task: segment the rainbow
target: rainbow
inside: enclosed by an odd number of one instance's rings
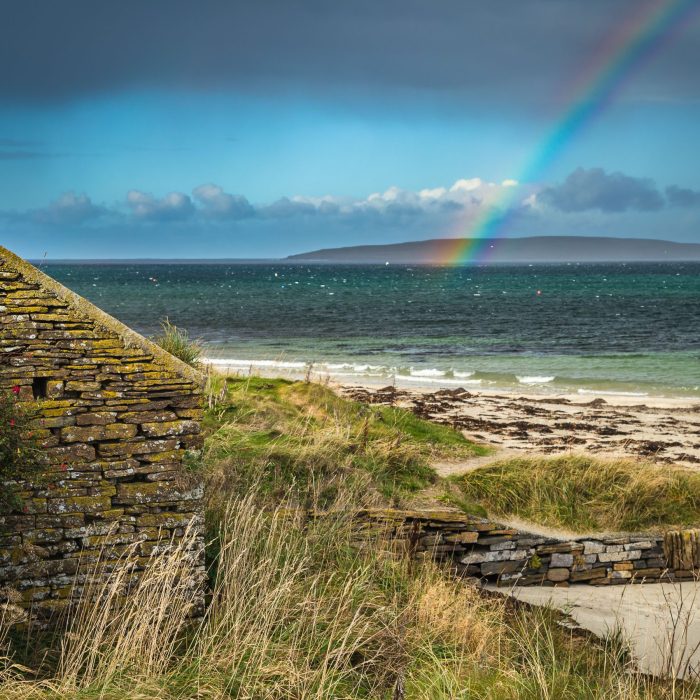
[[[610,104],[632,76],[667,43],[694,11],[700,9],[700,0],[657,0],[651,4],[647,3],[610,37],[576,83],[567,102],[567,107],[536,148],[516,179],[519,184],[540,181],[548,167],[568,144]],[[517,186],[503,187],[498,199],[487,207],[471,222],[467,238],[458,238],[444,250],[446,265],[477,261],[487,251],[491,241],[501,235],[505,225],[513,215],[519,194]]]

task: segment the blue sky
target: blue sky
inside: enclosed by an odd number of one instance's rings
[[[50,2],[9,3],[0,36],[0,85],[0,242],[30,257],[277,257],[317,247],[389,242],[469,234],[469,221],[497,201],[504,182],[513,179],[567,106],[566,89],[606,36],[640,9],[640,1],[496,0],[491,4],[445,0],[342,4],[313,1],[291,4],[273,1],[179,3],[154,1],[146,13],[141,3],[100,4],[77,1],[56,10]],[[517,184],[519,211],[510,221],[506,235],[617,235],[700,241],[700,84],[694,71],[700,60],[700,26],[696,13],[628,82],[607,108],[571,141],[539,181]]]

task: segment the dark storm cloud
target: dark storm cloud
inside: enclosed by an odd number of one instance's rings
[[[544,189],[537,197],[538,201],[564,212],[581,212],[589,210],[597,210],[607,213],[616,213],[630,210],[643,211],[652,211],[661,209],[664,205],[664,199],[651,179],[643,178],[636,178],[618,172],[608,173],[600,168],[585,169],[578,168],[568,176],[562,184]]]
[[[666,195],[668,200],[671,205],[679,207],[696,207],[700,206],[700,191],[679,187],[674,185],[666,188]]]
[[[5,0],[0,27],[0,95],[7,100],[56,100],[133,88],[214,90],[236,88],[266,91],[272,84],[309,93],[370,93],[374,95],[429,90],[457,100],[501,99],[537,101],[561,90],[587,59],[598,54],[605,35],[640,11],[643,0],[421,0],[355,0],[346,3],[329,0],[120,0],[116,2],[33,0]],[[695,68],[700,62],[700,28],[693,22],[645,73],[643,86],[647,96],[683,98],[700,94]]]

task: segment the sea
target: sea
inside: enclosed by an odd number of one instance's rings
[[[213,364],[246,373],[250,371],[311,373],[347,382],[543,393],[700,397],[700,263],[428,266],[404,265],[331,265],[265,261],[261,262],[157,262],[42,262],[44,271],[147,337],[157,334],[165,317],[203,343],[206,356]]]

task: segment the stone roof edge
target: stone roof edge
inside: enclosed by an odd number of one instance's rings
[[[201,388],[206,380],[205,375],[177,358],[82,297],[61,284],[34,266],[0,245],[0,259],[4,259],[9,266],[21,274],[25,279],[38,284],[68,303],[70,307],[80,314],[89,318],[107,330],[117,334],[127,347],[138,347],[153,356],[157,363],[191,381]]]

